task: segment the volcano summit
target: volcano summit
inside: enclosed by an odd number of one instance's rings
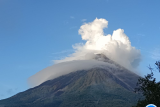
[[[59,67],[57,64],[43,70],[31,77],[31,81],[34,82],[34,87],[27,90],[23,92],[17,94],[9,98],[0,101],[0,107],[131,107],[136,103],[140,96],[133,92],[134,89],[139,76],[111,60],[102,54],[95,54],[92,58],[92,60],[87,60],[71,61],[59,64],[64,66]],[[55,72],[53,71],[60,69],[61,67],[64,73],[66,70],[66,73],[62,75],[61,70],[58,75],[51,74],[50,76],[46,75],[45,74],[43,78],[39,78],[45,73]],[[74,67],[75,64],[80,66],[79,68],[75,68],[75,71],[69,71],[70,67]]]

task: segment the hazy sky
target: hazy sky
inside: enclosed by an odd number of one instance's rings
[[[83,23],[93,22],[97,18],[105,18],[108,22],[108,28],[104,30],[104,34],[112,34],[114,30],[121,28],[129,38],[131,42],[132,46],[136,47],[136,49],[140,49],[142,57],[143,58],[140,64],[140,69],[143,75],[150,72],[147,68],[148,64],[153,65],[156,60],[160,59],[160,16],[159,9],[160,1],[158,0],[102,0],[46,0],[0,0],[0,90],[0,99],[6,98],[17,93],[28,89],[27,79],[39,71],[51,65],[54,65],[52,61],[66,57],[66,55],[73,53],[72,45],[83,42],[78,32]],[[160,75],[156,75],[157,78]]]

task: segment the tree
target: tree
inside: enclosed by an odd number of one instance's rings
[[[156,78],[152,77],[154,76],[153,71],[154,69],[149,66],[149,68],[151,72],[150,74],[146,74],[148,75],[143,78],[141,76],[138,80],[137,84],[137,88],[135,88],[135,92],[137,92],[143,95],[144,97],[141,101],[140,98],[136,106],[132,106],[135,107],[146,107],[146,105],[150,104],[154,104],[158,107],[160,107],[160,81],[158,82],[156,82]],[[156,69],[157,70],[160,72],[160,61],[158,61],[155,63]]]

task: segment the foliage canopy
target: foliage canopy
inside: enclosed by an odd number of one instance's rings
[[[132,106],[135,107],[144,107],[149,104],[154,104],[158,107],[160,107],[160,81],[158,82],[156,82],[156,78],[154,77],[152,76],[154,76],[153,71],[154,69],[149,66],[149,68],[151,72],[152,73],[148,74],[143,78],[142,77],[138,79],[137,86],[137,88],[135,88],[135,92],[137,92],[143,95],[145,98],[141,100],[139,98],[139,100],[136,106]],[[158,70],[160,74],[160,61],[156,61],[155,66],[156,70]]]

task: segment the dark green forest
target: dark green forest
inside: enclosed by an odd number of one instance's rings
[[[160,107],[160,81],[156,81],[156,78],[154,76],[154,72],[158,71],[160,74],[160,61],[157,61],[155,64],[155,68],[153,68],[149,66],[148,68],[150,69],[151,73],[146,75],[144,78],[139,78],[137,85],[139,87],[135,88],[135,92],[142,94],[145,98],[145,99],[141,100],[143,99],[139,99],[139,100],[136,106],[132,106],[135,107],[144,107],[149,104],[154,104],[158,107]]]

